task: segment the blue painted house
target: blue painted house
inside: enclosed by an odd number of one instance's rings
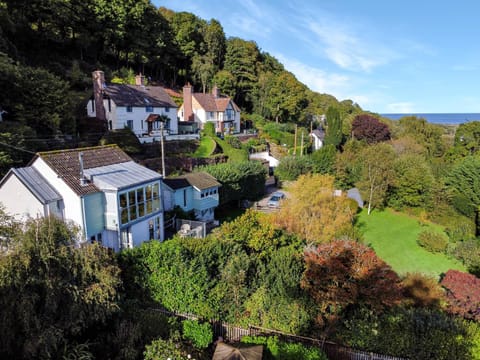
[[[98,242],[117,251],[136,246],[147,240],[163,240],[164,234],[161,175],[136,163],[116,145],[104,146],[37,153],[27,168],[13,169],[0,181],[0,201],[7,212],[22,220],[33,217],[53,215],[65,220],[72,221],[81,229],[79,243],[94,241]]]
[[[194,172],[179,177],[163,179],[163,192],[165,209],[170,210],[177,206],[187,212],[193,210],[197,219],[201,221],[210,221],[214,220],[214,210],[219,204],[219,188],[221,185],[213,176],[205,172]]]

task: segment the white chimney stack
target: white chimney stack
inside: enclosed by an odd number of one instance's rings
[[[84,174],[84,168],[83,157],[83,153],[81,152],[77,155],[79,155],[80,174],[80,185],[83,186],[87,185],[87,180]]]

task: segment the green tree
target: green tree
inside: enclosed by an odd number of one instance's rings
[[[335,167],[336,154],[337,154],[335,146],[332,144],[330,145],[326,145],[322,147],[318,150],[312,153],[311,158],[314,164],[314,172],[324,174],[329,174],[333,175]]]
[[[445,150],[444,144],[442,140],[443,131],[441,127],[437,125],[428,123],[425,119],[412,116],[407,116],[401,118],[396,125],[398,126],[397,133],[397,137],[410,136],[426,149],[426,155],[430,157],[435,157],[442,156]]]
[[[226,39],[224,31],[222,26],[220,22],[212,18],[210,21],[206,23],[203,33],[206,46],[207,50],[207,54],[215,68],[217,70],[223,66],[225,56],[226,48]]]
[[[284,205],[276,215],[274,219],[277,225],[284,229],[295,234],[309,243],[315,244],[329,242],[338,236],[346,235],[351,233],[353,216],[356,209],[352,205],[345,195],[336,196],[334,190],[334,180],[332,176],[314,174],[316,175],[302,175],[298,179],[289,189],[290,196],[284,201]]]
[[[435,180],[430,167],[423,156],[406,154],[401,156],[394,161],[393,165],[395,173],[393,181],[391,185],[389,200],[388,201],[390,205],[397,209],[401,209],[407,207],[416,207],[427,208],[431,207],[433,188]]]
[[[446,184],[453,194],[452,203],[458,211],[472,219],[475,219],[480,205],[480,180],[478,176],[480,172],[480,157],[476,156],[468,156],[456,164],[446,179]],[[478,225],[478,218],[477,221],[477,227]]]
[[[27,223],[25,229],[15,234],[9,251],[0,255],[0,301],[2,308],[2,320],[0,324],[3,336],[0,340],[0,353],[3,358],[58,358],[62,353],[64,347],[70,347],[96,340],[96,333],[118,310],[119,269],[113,257],[107,249],[97,245],[93,245],[77,248],[75,244],[77,233],[75,228],[54,218],[41,218]]]
[[[279,164],[275,170],[275,174],[282,180],[295,180],[301,175],[312,173],[315,165],[310,157],[305,157],[287,156],[282,158]]]
[[[362,174],[361,179],[357,184],[358,187],[363,194],[365,199],[368,203],[368,213],[369,215],[374,207],[381,207],[385,204],[388,187],[392,183],[394,175],[393,169],[394,153],[391,146],[383,143],[367,146],[359,155],[362,165]]]
[[[455,133],[454,146],[465,156],[469,154],[473,154],[480,150],[480,121],[473,121],[465,123],[459,125]]]
[[[224,69],[232,74],[235,79],[235,88],[234,101],[240,106],[250,111],[252,107],[251,101],[253,100],[249,96],[257,81],[257,64],[259,60],[260,53],[256,43],[252,41],[246,41],[236,37],[232,37],[227,40],[225,60],[224,65]]]
[[[327,125],[325,137],[324,141],[325,145],[333,145],[338,148],[341,144],[343,139],[342,128],[342,121],[339,110],[335,107],[329,107],[327,111],[326,117]]]

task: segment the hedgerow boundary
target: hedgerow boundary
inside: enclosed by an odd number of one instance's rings
[[[323,350],[330,360],[407,360],[403,358],[357,350],[337,344],[337,343],[323,339],[318,339],[290,334],[274,330],[251,325],[246,328],[235,326],[215,319],[208,321],[212,327],[214,338],[220,337],[229,342],[239,342],[243,336],[276,336],[282,341],[300,343],[311,346],[318,347]],[[150,308],[149,310],[161,313],[166,316],[176,317],[185,320],[202,320],[202,318],[194,314],[177,312],[159,308]]]

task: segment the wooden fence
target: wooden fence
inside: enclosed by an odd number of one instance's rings
[[[270,329],[267,329],[251,325],[247,328],[240,327],[225,323],[219,320],[209,320],[215,338],[222,337],[225,341],[234,342],[239,342],[243,336],[270,336],[275,335],[282,341],[300,343],[321,348],[325,353],[329,360],[407,360],[403,358],[373,353],[352,349],[324,339],[318,339],[289,334]],[[159,308],[150,309],[159,312],[167,316],[174,316],[181,319],[200,320],[200,318],[194,314],[174,312]]]

